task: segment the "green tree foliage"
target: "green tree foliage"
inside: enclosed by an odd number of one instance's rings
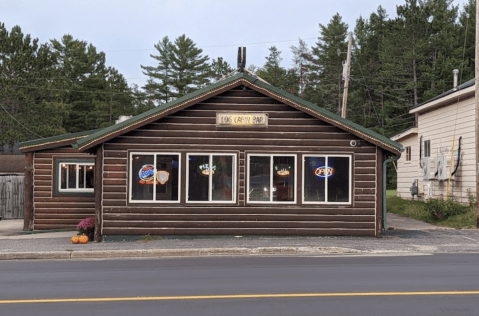
[[[231,73],[233,70],[229,64],[229,63],[225,61],[222,57],[218,57],[217,59],[213,59],[211,64],[210,67],[210,78],[213,82],[219,80],[223,77]]]
[[[172,46],[171,51],[172,80],[174,89],[173,95],[176,97],[180,97],[197,89],[203,87],[209,83],[208,77],[209,69],[208,61],[209,57],[201,55],[203,51],[202,49],[196,47],[196,44],[189,38],[183,34],[177,38]]]
[[[282,60],[281,56],[281,52],[275,46],[269,47],[270,54],[266,58],[266,62],[263,67],[257,70],[256,73],[257,75],[272,85],[276,87],[280,88],[289,92],[297,94],[298,88],[298,81],[296,73],[294,69],[286,69],[280,66]]]
[[[196,47],[196,44],[189,38],[184,35],[180,35],[172,44],[166,35],[155,47],[158,51],[158,55],[149,55],[158,62],[157,66],[145,66],[141,65],[145,75],[149,77],[147,84],[143,87],[151,99],[157,104],[169,102],[173,98],[177,98],[209,84],[209,80],[212,73],[208,62],[209,56],[202,56],[202,49]]]
[[[309,70],[310,64],[309,60],[311,55],[311,52],[306,42],[300,38],[297,46],[292,45],[290,48],[293,54],[293,69],[296,75],[298,80],[297,85],[298,89],[298,93],[300,96],[309,84]]]
[[[346,41],[348,26],[342,19],[340,15],[336,13],[326,26],[319,23],[320,33],[316,46],[312,47],[312,54],[310,58],[311,65],[310,68],[309,85],[304,92],[304,97],[310,101],[319,105],[337,114],[341,106],[341,91],[342,69],[342,63],[345,58],[347,50],[347,43]]]
[[[129,115],[134,113],[134,109],[131,91],[127,84],[126,79],[115,68],[105,66],[106,61],[105,54],[97,51],[96,47],[84,41],[75,39],[70,35],[64,35],[60,41],[55,39],[51,41],[51,45],[59,74],[58,79],[54,81],[60,91],[58,98],[60,102],[69,105],[71,110],[64,126],[68,132],[76,132],[93,129],[110,125],[121,115]]]
[[[19,26],[14,26],[10,32],[5,28],[4,24],[0,22],[0,145],[8,144],[12,147],[13,143],[41,137],[45,137],[65,132],[63,125],[63,120],[67,112],[67,107],[55,100],[55,96],[51,89],[53,79],[57,74],[54,57],[49,49],[48,45],[40,45],[37,39],[31,39],[30,35],[24,35]]]
[[[172,65],[172,44],[166,35],[159,43],[155,45],[155,49],[159,52],[157,56],[152,54],[149,56],[158,61],[158,65],[156,67],[150,66],[145,66],[141,65],[141,67],[144,71],[143,73],[149,77],[149,78],[145,86],[143,87],[145,91],[152,91],[152,97],[160,103],[167,103],[173,95],[173,88],[172,84],[173,80],[172,68],[171,63]]]

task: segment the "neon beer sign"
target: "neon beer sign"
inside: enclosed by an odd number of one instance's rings
[[[153,184],[153,183],[157,184],[159,183],[163,185],[164,184],[169,180],[170,174],[168,171],[164,170],[159,170],[157,173],[153,165],[143,165],[140,169],[138,173],[139,179],[139,183],[142,184]]]
[[[203,175],[205,176],[209,176],[210,172],[209,168],[209,164],[207,163],[203,164],[198,166],[198,172]],[[212,168],[212,172],[213,176],[215,174],[216,166],[217,165],[213,165]]]
[[[323,166],[319,166],[321,167],[316,168],[314,172],[315,175],[322,178],[328,178],[334,175],[334,168],[327,166],[329,167]]]

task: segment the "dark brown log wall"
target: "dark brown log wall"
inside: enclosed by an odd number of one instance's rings
[[[377,182],[378,159],[376,146],[361,139],[359,147],[350,147],[350,141],[359,139],[351,134],[253,90],[239,87],[113,139],[104,144],[103,191],[103,235],[150,234],[166,234],[192,235],[203,234],[278,234],[301,235],[376,235]],[[237,169],[237,205],[153,204],[129,204],[127,179],[129,151],[182,152],[182,180],[181,201],[184,202],[186,173],[185,153],[227,152],[239,154]],[[246,203],[246,157],[247,153],[262,153],[266,154],[281,153],[296,154],[298,176],[302,171],[302,154],[310,153],[327,154],[351,154],[353,167],[352,205],[343,206],[327,205],[301,205],[301,180],[297,182],[297,203],[293,205],[260,205]],[[266,112],[269,116],[268,128],[216,127],[216,113],[222,111]]]
[[[94,195],[88,196],[79,196],[71,195],[55,196],[54,191],[55,180],[54,179],[54,158],[94,158],[94,155],[80,153],[70,146],[35,152],[34,157],[34,169],[33,173],[34,187],[33,197],[34,205],[34,230],[60,229],[63,228],[75,228],[81,220],[95,215],[95,204]]]

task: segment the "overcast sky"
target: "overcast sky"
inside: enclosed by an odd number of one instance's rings
[[[149,55],[155,53],[154,45],[166,35],[172,40],[183,34],[190,38],[211,58],[224,57],[232,66],[236,66],[237,46],[247,46],[247,65],[263,66],[270,46],[274,45],[282,52],[283,66],[290,66],[292,56],[289,47],[297,44],[299,38],[304,39],[310,46],[314,44],[319,34],[319,23],[326,25],[335,13],[339,13],[352,31],[359,16],[366,18],[381,5],[385,8],[390,18],[396,17],[396,5],[404,4],[405,0],[287,0],[204,0],[200,1],[186,0],[118,0],[114,1],[98,0],[0,0],[0,22],[3,22],[8,30],[17,25],[21,26],[23,33],[39,39],[41,43],[54,39],[59,39],[65,34],[70,34],[76,39],[85,40],[106,53],[107,65],[117,68],[127,79],[130,84],[135,83],[141,86],[146,82],[146,76],[142,74],[140,64],[155,66],[154,60]],[[466,0],[454,0],[454,5],[459,5],[461,10]]]

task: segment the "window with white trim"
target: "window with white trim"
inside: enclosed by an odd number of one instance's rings
[[[407,146],[405,149],[406,153],[406,161],[411,161],[411,146]]]
[[[59,170],[58,175],[58,192],[94,192],[94,176],[95,170],[94,163],[82,162],[60,162],[58,165]]]
[[[129,179],[130,191],[130,202],[153,203],[171,203],[180,201],[180,153],[138,153],[132,152],[130,155],[130,175]]]
[[[316,203],[345,204],[351,204],[351,199],[352,182],[351,175],[351,156],[333,155],[303,155],[303,203]]]
[[[236,196],[236,154],[210,154],[196,153],[194,154],[187,154],[187,197],[186,201],[190,203],[232,203],[236,201],[235,194]]]
[[[250,154],[248,157],[248,164],[247,189],[248,193],[247,200],[250,203],[296,203],[296,155],[274,154],[275,155]]]

